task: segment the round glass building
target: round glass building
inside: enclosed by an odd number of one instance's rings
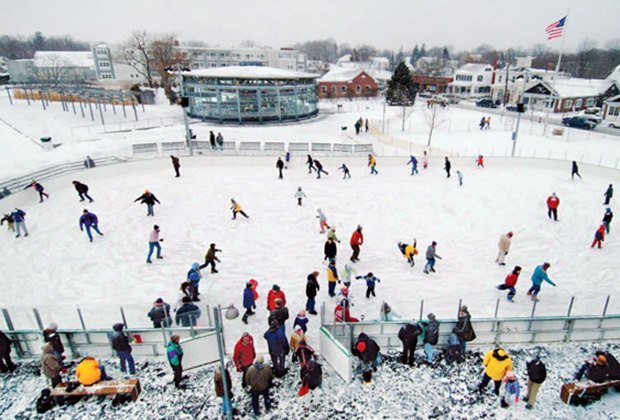
[[[196,118],[224,123],[266,123],[305,119],[318,115],[316,75],[260,66],[232,66],[183,72],[183,95],[189,97],[189,115]]]

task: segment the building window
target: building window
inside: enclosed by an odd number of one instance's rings
[[[362,91],[362,87],[360,85],[356,85],[356,92],[357,94],[361,94]]]
[[[322,93],[326,93],[327,91],[327,87],[324,85],[321,86],[321,91]]]
[[[370,93],[371,91],[371,87],[370,85],[366,85],[365,87],[366,93]]]
[[[620,106],[612,106],[614,107],[609,107],[609,111],[608,114],[614,116],[619,116],[620,114]]]
[[[337,89],[335,85],[332,85],[330,90],[331,90],[332,93],[336,93],[336,89]]]
[[[586,102],[586,106],[589,107],[594,106],[595,104],[595,98],[588,98]]]
[[[107,61],[101,61],[103,62],[99,62],[99,67],[102,68],[108,68],[110,67],[110,63]]]
[[[341,88],[341,90],[343,93],[347,91],[347,89],[346,85],[342,85]]]
[[[566,109],[570,109],[572,107],[573,101],[572,99],[567,99],[566,101],[565,99],[564,108]]]
[[[575,108],[581,108],[583,104],[583,99],[577,99],[575,102]]]
[[[477,81],[480,82],[484,81],[483,80],[483,76],[481,75],[477,77]]]
[[[498,81],[499,82],[503,81],[502,80],[502,76],[500,74]]]

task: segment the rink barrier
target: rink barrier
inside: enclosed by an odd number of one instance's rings
[[[134,155],[139,154],[157,154],[159,153],[158,144],[156,143],[145,143],[141,144],[136,144],[132,145],[132,150]]]
[[[179,141],[177,142],[162,142],[161,145],[162,149],[162,153],[172,151],[178,151],[185,152],[187,149],[185,142]]]
[[[332,335],[328,328],[323,325],[320,329],[320,338],[319,336],[320,348],[319,353],[324,360],[330,365],[341,378],[347,382],[351,380],[352,372],[352,360],[350,351]]]

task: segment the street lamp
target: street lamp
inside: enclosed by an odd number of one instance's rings
[[[191,132],[189,126],[186,108],[189,106],[188,99],[184,96],[183,87],[183,80],[181,75],[181,71],[188,72],[192,70],[188,68],[179,64],[175,64],[174,66],[170,66],[163,69],[168,72],[176,71],[177,78],[179,79],[180,92],[181,98],[181,107],[182,107],[184,123],[186,135],[186,140],[189,150],[190,156],[193,156],[193,152],[192,137]]]
[[[520,97],[517,106],[517,120],[515,130],[512,134],[512,139],[513,143],[512,146],[511,157],[514,157],[515,153],[520,123],[521,115],[524,111],[524,107],[523,103],[525,90],[526,80],[525,81],[526,74],[525,76],[525,72],[522,77],[522,89]]]

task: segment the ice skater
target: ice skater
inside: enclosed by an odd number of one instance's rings
[[[509,291],[507,297],[507,301],[514,302],[513,298],[516,294],[515,286],[518,280],[521,270],[521,266],[515,266],[513,270],[505,279],[504,283],[497,286],[497,290],[504,290],[508,289]]]
[[[352,253],[350,261],[354,263],[359,261],[360,246],[363,245],[364,237],[362,231],[362,226],[358,225],[357,229],[353,233],[350,240],[350,245],[352,249]]]
[[[98,219],[95,214],[90,212],[85,208],[82,215],[79,219],[79,227],[82,232],[86,227],[86,232],[90,242],[93,242],[93,237],[91,231],[91,229],[95,231],[98,235],[103,236],[104,234],[99,230],[98,225]]]
[[[217,135],[216,138],[216,143],[220,151],[224,151],[223,150],[224,139],[220,131]]]
[[[171,160],[173,168],[175,172],[177,178],[180,177],[180,173],[179,171],[181,164],[180,166],[180,162],[179,158],[174,156],[175,155],[170,155]]]
[[[7,224],[7,229],[10,231],[15,232],[15,222],[13,216],[9,213],[4,213],[2,219],[0,219],[0,227],[6,220]]]
[[[319,161],[315,159],[314,161],[314,165],[316,169],[317,175],[317,179],[320,179],[321,177],[321,173],[323,173],[326,175],[330,175],[323,169],[323,165]]]
[[[482,117],[479,123],[480,130],[482,131],[484,128],[486,124],[486,120],[485,117]]]
[[[322,234],[326,232],[326,229],[329,229],[330,227],[327,222],[327,221],[326,217],[321,208],[317,208],[317,214],[316,218],[320,219],[319,220],[320,228],[320,233]]]
[[[552,195],[547,198],[548,217],[553,219],[554,221],[558,221],[557,212],[560,202],[559,196],[558,198],[555,192]]]
[[[605,198],[604,206],[605,205],[609,205],[610,202],[613,196],[613,186],[611,183],[604,194]]]
[[[310,154],[308,154],[306,163],[308,166],[308,173],[311,174],[313,169],[314,170],[316,169],[313,164],[315,162]]]
[[[296,197],[298,206],[302,206],[302,199],[306,197],[306,195],[302,189],[301,185],[297,190],[295,194],[295,199]]]
[[[231,209],[233,213],[233,215],[232,219],[235,220],[236,218],[237,213],[238,213],[242,214],[245,218],[249,218],[249,216],[244,212],[239,204],[232,198],[230,199],[231,205]]]
[[[373,174],[378,175],[378,171],[376,169],[377,161],[375,157],[371,154],[369,154],[368,157],[368,167],[369,165],[371,172],[370,171],[371,176]]]
[[[582,179],[581,175],[579,173],[579,169],[576,161],[572,161],[572,168],[571,173],[571,177],[573,180],[575,175],[576,175],[581,179]]]
[[[476,158],[477,167],[481,167],[484,168],[484,158],[482,154],[478,155],[477,160]]]
[[[350,171],[346,164],[344,163],[343,162],[341,166],[336,169],[341,170],[342,170],[344,175],[343,174],[343,179],[351,178]]]
[[[291,154],[288,150],[285,154],[285,169],[288,169],[290,163],[291,155]]]
[[[284,163],[281,158],[282,157],[278,157],[276,164],[276,168],[278,169],[278,177],[279,179],[283,179],[283,175]]]
[[[411,164],[412,165],[411,170],[411,175],[417,174],[418,172],[417,165],[418,167],[418,161],[414,155],[412,155],[411,154],[410,159],[407,163],[407,165]]]
[[[407,260],[407,261],[412,268],[414,264],[414,256],[418,254],[417,245],[417,241],[414,237],[414,240],[412,244],[408,244],[400,242],[398,243],[398,247],[402,254]]]
[[[509,232],[506,234],[502,234],[498,242],[498,254],[495,262],[502,266],[505,265],[505,257],[508,253],[511,245],[511,241],[513,236],[513,232]]]
[[[376,283],[380,282],[380,279],[375,276],[371,271],[364,276],[356,276],[356,279],[362,279],[366,281],[367,288],[366,293],[366,298],[369,299],[371,294],[374,297],[376,297],[375,291],[375,287]]]
[[[157,249],[156,258],[159,259],[163,259],[163,256],[161,254],[161,246],[158,242],[163,242],[163,238],[159,237],[160,233],[160,229],[158,225],[153,225],[153,229],[150,233],[149,238],[149,250],[146,261],[148,264],[152,264],[151,257],[155,249]]]
[[[205,256],[205,262],[198,268],[202,269],[211,264],[211,273],[218,273],[218,270],[216,268],[216,262],[221,262],[219,258],[216,255],[217,252],[221,252],[221,249],[217,249],[215,243],[211,243],[207,252]]]
[[[532,285],[528,291],[526,295],[531,296],[532,301],[538,301],[538,295],[541,289],[542,282],[544,281],[550,284],[555,287],[557,285],[547,276],[547,271],[550,267],[550,263],[546,262],[541,265],[536,267],[531,277]]]
[[[613,218],[613,213],[611,209],[612,208],[607,208],[603,218],[602,221],[605,226],[605,230],[608,235],[610,231],[610,224]]]
[[[423,159],[422,161],[423,165],[423,169],[427,169],[428,167],[428,156],[427,151],[424,151],[423,154]]]
[[[604,241],[605,237],[605,225],[604,223],[599,226],[595,233],[594,239],[591,245],[591,248],[594,248],[595,245],[597,245],[599,249],[602,248],[602,242]]]
[[[447,178],[450,178],[451,163],[446,155],[445,160],[445,162],[444,169],[447,175]]]
[[[89,202],[93,202],[94,201],[88,194],[89,187],[88,186],[77,181],[72,182],[80,198],[80,202],[84,202],[86,197],[89,201]]]
[[[15,224],[16,232],[17,233],[16,238],[20,238],[22,229],[24,232],[24,237],[27,237],[29,233],[28,232],[25,222],[25,217],[26,213],[21,209],[15,208],[11,215],[14,220]]]
[[[33,179],[31,184],[25,187],[24,189],[33,188],[39,194],[40,202],[41,204],[44,200],[43,197],[49,199],[49,194],[44,192],[44,187],[34,179]]]
[[[484,130],[490,130],[491,128],[491,116],[488,116],[486,119],[484,128],[486,129]]]
[[[143,204],[147,204],[147,216],[154,216],[154,207],[155,203],[161,204],[154,194],[153,194],[147,189],[141,196],[134,200],[134,202],[140,201],[142,205]]]
[[[462,186],[463,184],[463,175],[460,170],[457,170],[456,172],[459,183],[459,186]]]
[[[429,245],[426,251],[426,258],[427,262],[423,270],[424,274],[429,274],[429,272],[435,272],[434,267],[437,259],[441,259],[443,258],[436,253],[436,248],[437,242],[433,241],[431,245]]]

